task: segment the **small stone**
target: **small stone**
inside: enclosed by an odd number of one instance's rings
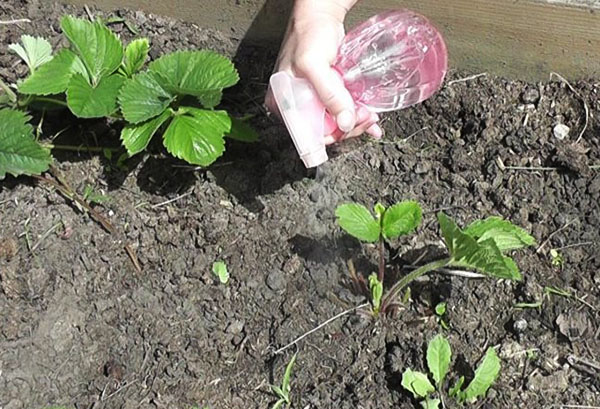
[[[513,327],[516,333],[522,333],[527,329],[528,325],[527,321],[524,319],[519,319],[514,322]]]
[[[431,170],[432,164],[431,166],[431,162],[427,161],[425,162],[419,162],[416,166],[414,170],[415,173],[418,174],[423,174],[427,173]]]
[[[285,276],[283,272],[278,270],[274,270],[270,272],[266,279],[266,283],[269,288],[274,291],[280,291],[286,288],[286,281]]]
[[[561,123],[555,125],[553,129],[553,133],[554,137],[560,140],[563,140],[568,136],[570,129],[569,127]]]
[[[241,320],[234,320],[229,323],[229,324],[226,329],[227,333],[236,335],[241,333],[243,331],[245,323]]]
[[[537,89],[533,88],[528,88],[522,93],[521,98],[523,103],[528,104],[534,104],[539,101],[540,95],[539,91]]]

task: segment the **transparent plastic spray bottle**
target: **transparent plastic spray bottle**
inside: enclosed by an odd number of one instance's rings
[[[357,107],[362,106],[375,113],[397,110],[424,101],[440,88],[447,70],[447,50],[443,38],[425,17],[408,10],[395,10],[373,16],[349,32],[344,38],[333,67],[341,76]],[[324,140],[325,121],[333,121],[320,101],[313,87],[307,80],[294,77],[285,72],[279,72],[271,76],[270,83],[276,103],[297,150],[306,167],[315,167],[328,160]]]

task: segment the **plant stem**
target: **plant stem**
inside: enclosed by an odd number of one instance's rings
[[[67,151],[82,152],[80,151],[93,152],[103,152],[107,150],[114,152],[119,151],[119,148],[97,147],[78,146],[74,145],[61,145],[47,144],[43,144],[42,146],[49,149],[53,149]]]
[[[382,305],[382,310],[385,311],[386,306],[390,304],[395,298],[397,298],[401,290],[413,281],[419,277],[439,268],[445,267],[450,264],[451,260],[450,258],[443,259],[431,262],[420,267],[401,278],[387,293],[384,298]]]
[[[385,270],[385,251],[384,240],[383,235],[380,235],[379,240],[379,264],[378,279],[383,285]]]
[[[64,101],[52,98],[46,97],[35,97],[33,100],[28,102],[27,105],[28,105],[32,102],[44,102],[61,106],[65,107],[69,107],[66,101]]]

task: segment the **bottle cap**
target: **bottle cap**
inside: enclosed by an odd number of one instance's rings
[[[307,80],[293,77],[286,72],[279,72],[272,75],[270,79],[271,90],[284,122],[292,139],[300,157],[307,168],[315,167],[325,162],[328,158],[324,141],[324,131],[325,109],[311,84]]]

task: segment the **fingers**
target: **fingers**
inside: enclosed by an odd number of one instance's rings
[[[328,145],[350,138],[359,136],[366,133],[375,139],[380,139],[383,135],[383,130],[377,123],[379,120],[379,116],[375,113],[371,113],[365,107],[360,107],[357,111],[357,124],[355,128],[349,132],[342,132],[339,128],[325,136],[325,144]]]
[[[330,114],[335,118],[338,128],[344,132],[350,132],[355,126],[357,122],[354,104],[352,97],[345,87],[340,75],[325,62],[321,62],[307,59],[306,62],[298,64],[298,68],[311,83],[315,89],[320,99]]]

